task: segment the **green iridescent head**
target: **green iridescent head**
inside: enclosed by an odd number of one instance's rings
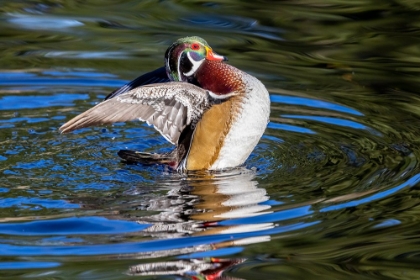
[[[211,48],[205,40],[196,36],[192,36],[179,39],[168,48],[165,54],[165,64],[167,73],[170,79],[174,81],[187,81],[192,78],[194,74],[205,60],[224,61],[228,59],[213,52]]]

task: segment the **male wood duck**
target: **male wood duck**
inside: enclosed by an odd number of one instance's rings
[[[101,124],[109,124],[138,119],[154,126],[168,141],[177,146],[172,152],[161,154],[152,154],[127,150],[118,151],[119,156],[129,162],[137,162],[145,164],[166,164],[175,169],[182,170],[215,170],[236,167],[244,163],[262,136],[269,120],[270,106],[269,94],[264,85],[256,78],[224,62],[226,57],[216,54],[202,37],[187,37],[178,40],[169,47],[165,54],[165,66],[139,77],[108,95],[103,102],[77,116],[60,127],[62,134],[81,128]]]

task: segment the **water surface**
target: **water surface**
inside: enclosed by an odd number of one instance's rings
[[[420,279],[419,191],[420,87],[418,82],[420,49],[419,5],[414,1],[397,1],[378,3],[371,1],[326,1],[316,4],[311,1],[214,1],[123,1],[4,1],[0,10],[0,266],[2,279],[125,279],[131,275],[149,279],[346,279]],[[111,91],[139,75],[163,66],[163,53],[175,39],[195,34],[206,39],[216,52],[229,57],[229,63],[259,78],[269,90],[272,102],[270,123],[261,141],[243,167],[227,172],[212,174],[178,174],[159,166],[125,165],[116,154],[121,149],[133,149],[151,152],[171,150],[171,145],[152,128],[138,122],[120,123],[107,127],[86,128],[67,135],[60,135],[57,130],[61,124],[99,102]]]

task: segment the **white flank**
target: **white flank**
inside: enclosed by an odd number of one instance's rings
[[[244,163],[251,153],[259,141],[264,132],[269,121],[270,105],[269,93],[263,84],[257,79],[243,72],[243,78],[246,83],[246,92],[242,99],[241,104],[238,104],[240,112],[234,120],[230,130],[224,140],[224,144],[219,153],[219,157],[210,168],[212,170],[238,166]]]

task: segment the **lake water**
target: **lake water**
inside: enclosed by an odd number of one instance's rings
[[[420,261],[420,4],[416,1],[236,1],[32,1],[2,1],[0,15],[0,279],[132,279],[132,275],[146,279],[420,279]],[[106,127],[87,128],[61,136],[57,130],[64,122],[98,103],[111,91],[137,76],[162,66],[165,49],[176,39],[195,34],[206,39],[216,52],[229,57],[229,63],[259,78],[271,94],[271,121],[266,132],[244,167],[228,172],[182,175],[157,166],[126,165],[117,156],[118,150],[127,148],[151,152],[171,150],[171,145],[152,128],[138,122],[121,123]]]

